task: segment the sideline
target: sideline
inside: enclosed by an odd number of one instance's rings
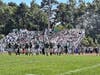
[[[91,69],[95,68],[100,67],[100,64],[98,64],[96,65],[90,66],[82,68],[69,71],[64,73],[58,74],[56,75],[70,75],[70,74],[79,72],[84,70]]]
[[[37,75],[35,74],[25,74],[28,75]]]

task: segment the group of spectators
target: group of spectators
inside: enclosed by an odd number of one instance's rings
[[[83,53],[81,54],[86,53],[99,53],[99,48],[95,47],[97,48],[81,47],[79,46],[81,45],[79,45],[81,41],[84,37],[85,35],[85,31],[83,30],[77,29],[65,30],[55,33],[54,32],[50,33],[51,35],[42,34],[42,32],[38,32],[38,33],[35,31],[29,31],[25,29],[26,30],[22,30],[16,31],[16,30],[11,33],[10,33],[4,38],[0,41],[0,50],[1,52],[5,51],[8,52],[9,56],[10,55],[13,53],[15,53],[17,55],[23,54],[28,55],[35,55],[33,54],[40,55],[38,54],[48,55],[57,54],[55,55],[67,54],[71,54],[76,53],[78,54]]]

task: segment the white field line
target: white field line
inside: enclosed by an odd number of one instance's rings
[[[84,70],[91,69],[95,68],[100,67],[100,64],[98,64],[96,65],[90,66],[82,68],[69,71],[64,73],[58,74],[56,75],[71,75],[69,74],[80,72]]]
[[[25,74],[28,75],[37,75],[35,74]]]

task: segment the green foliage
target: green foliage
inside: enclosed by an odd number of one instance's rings
[[[89,46],[89,42],[87,38],[85,38],[82,40],[82,44],[85,46]]]
[[[64,26],[60,25],[56,25],[58,26],[55,26],[54,31],[56,32],[60,31],[64,29]]]
[[[93,2],[89,2],[87,3],[83,0],[68,0],[68,2],[66,3],[60,3],[56,0],[51,0],[51,3],[50,5],[49,2],[50,0],[42,0],[41,5],[38,4],[34,1],[36,0],[32,0],[30,4],[30,7],[25,4],[26,3],[20,3],[18,6],[16,3],[10,2],[7,4],[6,4],[2,2],[4,1],[0,0],[0,34],[2,34],[6,35],[14,29],[14,28],[19,29],[23,29],[34,30],[38,30],[42,31],[49,26],[49,21],[50,23],[50,27],[53,28],[57,22],[62,24],[55,28],[55,29],[59,31],[60,30],[67,29],[76,28],[76,25],[82,23],[84,24],[83,20],[80,19],[85,18],[82,16],[86,15],[87,11],[89,12],[88,16],[86,16],[86,19],[90,17],[92,21],[93,20],[92,26],[94,26],[91,29],[91,23],[88,27],[85,27],[85,25],[81,26],[80,27],[84,28],[86,31],[86,36],[89,36],[89,38],[85,38],[85,40],[83,42],[86,46],[91,45],[95,45],[100,44],[100,37],[97,35],[100,35],[100,27],[99,23],[100,18],[97,18],[100,16],[100,0],[93,0]],[[90,16],[94,14],[96,14],[98,17],[94,19],[95,18],[91,18],[92,17]],[[87,20],[89,24],[91,22]],[[47,20],[49,20],[48,17],[50,18],[50,21]],[[56,7],[57,5],[57,8],[53,8]],[[50,14],[49,16],[47,15]],[[51,10],[48,10],[49,9]]]
[[[82,44],[85,46],[96,46],[96,44],[94,43],[92,38],[90,37],[86,37],[82,40]]]
[[[11,32],[12,32],[13,29],[15,29],[14,24],[15,24],[14,20],[10,19],[9,19],[7,24],[5,25],[4,30],[5,35],[6,35]]]
[[[4,35],[2,34],[0,34],[0,39],[4,38]]]
[[[99,45],[100,43],[100,34],[98,35],[97,36],[97,41]]]
[[[72,24],[68,24],[64,27],[67,29],[72,29],[73,27],[73,25]]]

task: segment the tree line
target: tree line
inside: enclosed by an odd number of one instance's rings
[[[48,24],[50,29],[51,28],[57,27],[56,26],[60,29],[65,29],[76,28],[85,29],[86,31],[86,38],[82,41],[82,45],[83,44],[87,46],[98,46],[96,45],[100,44],[100,32],[99,34],[100,28],[100,0],[94,0],[90,2],[87,2],[83,0],[66,0],[66,3],[60,3],[59,1],[55,0],[42,0],[41,4],[40,5],[35,2],[35,0],[32,0],[30,4],[30,6],[26,5],[27,4],[23,2],[18,5],[17,4],[13,2],[5,3],[1,0],[0,1],[0,34],[2,35],[6,35],[14,29],[22,29],[35,30],[44,31],[45,28],[48,28]]]

